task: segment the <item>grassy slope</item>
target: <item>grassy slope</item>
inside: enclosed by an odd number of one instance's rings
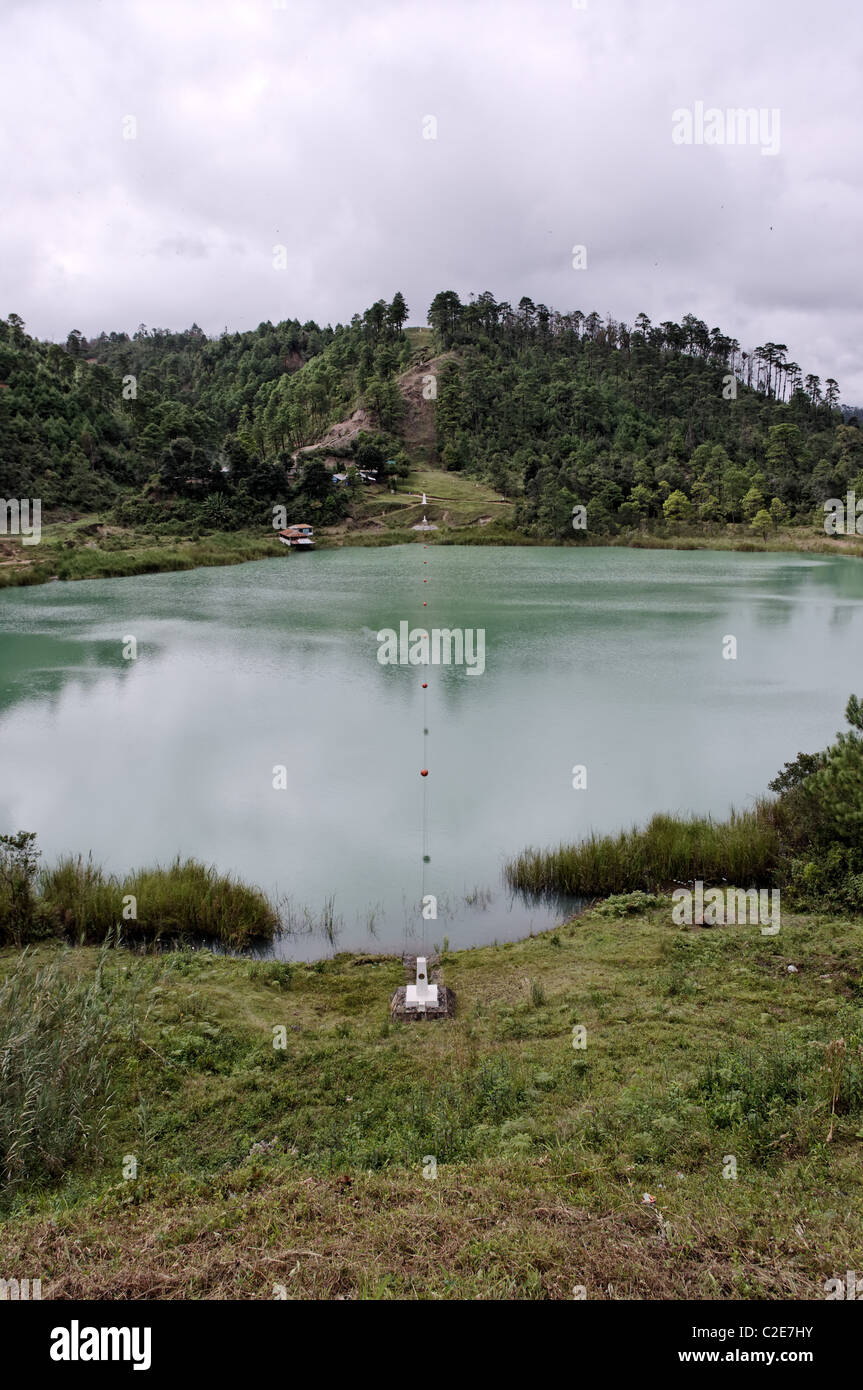
[[[633,920],[606,920],[598,912],[538,938],[444,956],[445,979],[459,995],[455,1021],[425,1025],[390,1025],[387,999],[402,975],[397,960],[346,957],[295,971],[286,989],[281,968],[197,954],[152,958],[116,955],[139,1019],[119,1049],[120,1067],[101,1168],[71,1174],[57,1195],[36,1197],[0,1227],[0,1269],[45,1280],[45,1296],[270,1298],[279,1283],[294,1297],[570,1297],[578,1284],[593,1298],[823,1297],[823,1280],[858,1264],[863,1228],[860,1100],[852,1099],[829,1144],[830,1093],[823,1061],[825,1044],[860,1027],[859,927],[840,920],[785,919],[778,938],[762,938],[755,928],[680,929],[665,907]],[[92,970],[95,951],[72,952],[68,969]],[[138,1181],[121,1180],[122,1156],[138,1155]],[[573,1050],[570,1031],[576,1022],[587,1026],[587,1051]],[[435,1181],[422,1177],[423,1159],[433,1153],[440,1164]],[[272,1049],[272,1028],[287,1025],[287,1050]],[[727,1154],[737,1156],[737,1180],[721,1177]]]

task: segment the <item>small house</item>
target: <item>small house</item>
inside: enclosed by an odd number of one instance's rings
[[[308,550],[313,549],[315,544],[313,528],[309,524],[302,523],[291,526],[279,531],[278,535],[281,542],[289,547]]]

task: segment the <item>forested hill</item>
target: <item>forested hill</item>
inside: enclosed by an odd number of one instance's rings
[[[409,309],[400,293],[335,328],[293,320],[208,339],[196,325],[180,334],[141,326],[135,334],[109,333],[88,341],[74,330],[63,345],[36,341],[15,313],[0,323],[0,497],[39,496],[45,509],[112,512],[118,522],[165,521],[224,529],[268,524],[274,503],[304,505],[318,524],[337,521],[351,506],[351,490],[332,486],[332,457],[403,474],[417,461],[485,479],[517,503],[516,526],[534,536],[572,536],[572,506],[586,505],[589,530],[602,533],[645,524],[715,525],[760,519],[762,530],[785,520],[810,520],[826,499],[855,488],[863,497],[863,430],[840,409],[838,383],[807,374],[776,342],[749,350],[690,315],[656,325],[640,314],[631,326],[591,313],[559,313],[523,298],[515,308],[484,292],[465,303],[449,290],[434,296],[426,330],[404,329]],[[417,458],[404,372],[426,363],[422,408],[434,413],[432,457]],[[300,454],[361,407],[367,428],[339,446]]]
[[[856,478],[863,484],[863,435],[856,422],[844,423],[838,404],[839,386],[832,378],[823,383],[788,359],[785,345],[770,343],[750,351],[694,317],[654,325],[642,314],[631,327],[594,313],[561,315],[523,299],[515,311],[484,294],[465,306],[446,293],[435,298],[429,315],[442,343],[458,355],[441,370],[436,411],[440,454],[446,466],[487,473],[509,495],[524,495],[518,514],[521,526],[545,535],[563,535],[571,526],[572,505],[586,503],[590,530],[607,531],[655,517],[673,522],[751,521],[762,510],[772,510],[773,520],[810,517],[828,496],[841,496]]]

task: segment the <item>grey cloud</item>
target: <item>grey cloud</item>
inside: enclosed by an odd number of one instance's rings
[[[657,320],[693,312],[749,345],[781,340],[805,369],[839,378],[844,400],[863,401],[860,337],[861,112],[856,93],[863,26],[858,11],[834,0],[711,6],[680,0],[589,0],[582,11],[566,0],[356,0],[272,4],[272,0],[125,0],[100,6],[84,0],[33,0],[7,6],[0,78],[5,213],[0,221],[0,312],[17,311],[40,336],[136,327],[140,321],[182,327],[196,320],[210,333],[288,316],[338,322],[401,288],[418,323],[437,290],[480,291],[632,319],[641,309]],[[781,149],[774,159],[749,146],[674,145],[671,113],[699,101],[708,106],[781,109]],[[572,246],[588,247],[588,269],[572,270]],[[273,269],[275,244],[288,246],[288,270]],[[422,139],[425,116],[437,118],[437,140]],[[123,139],[126,116],[137,119],[136,139]]]

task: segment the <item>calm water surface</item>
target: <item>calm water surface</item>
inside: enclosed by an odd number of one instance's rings
[[[188,573],[48,586],[0,593],[0,827],[35,830],[47,860],[69,851],[89,853],[112,871],[193,854],[291,899],[295,917],[316,916],[333,894],[344,948],[401,949],[415,939],[421,879],[423,790],[429,799],[426,891],[439,896],[439,920],[426,925],[429,946],[448,937],[452,947],[517,937],[560,918],[563,907],[514,900],[501,886],[502,860],[528,845],[543,845],[640,822],[657,810],[724,813],[751,803],[786,759],[824,746],[841,726],[848,694],[863,691],[863,565],[853,560],[773,554],[568,549],[415,547],[340,550]],[[424,670],[378,664],[376,632],[400,623],[486,630],[486,670],[480,676],[455,667]],[[316,956],[328,949],[318,937],[299,936],[280,947],[286,955]],[[427,679],[427,780],[418,777],[423,760],[423,678]],[[572,789],[573,765],[587,766],[587,790]],[[287,766],[288,790],[273,790],[273,767]],[[721,657],[726,634],[738,638],[737,661]],[[138,660],[122,659],[127,636],[138,639]]]

